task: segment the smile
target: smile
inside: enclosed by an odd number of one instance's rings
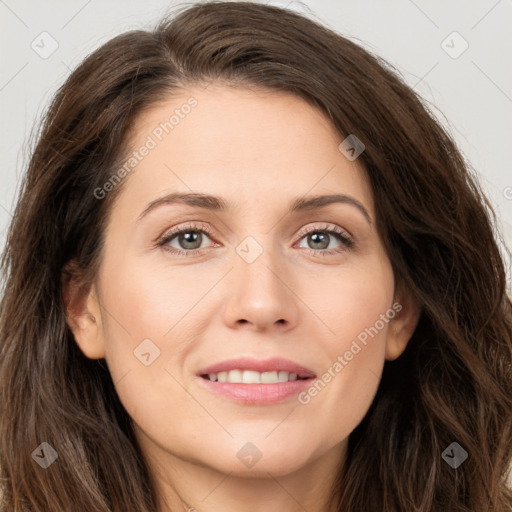
[[[202,375],[203,378],[208,378],[210,381],[217,382],[242,383],[247,384],[275,384],[280,382],[297,381],[308,377],[301,377],[294,373],[290,373],[286,371],[276,371],[260,372],[249,370],[244,370],[236,369],[228,372],[213,373],[206,375]]]
[[[200,385],[212,392],[224,398],[248,405],[268,405],[281,402],[297,394],[310,385],[315,376],[314,372],[300,365],[286,359],[276,358],[268,360],[260,360],[248,358],[238,358],[240,359],[226,361],[213,365],[198,372]]]

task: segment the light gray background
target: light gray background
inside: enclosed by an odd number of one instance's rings
[[[448,1],[404,0],[339,0],[273,1],[266,2],[303,12],[382,56],[399,69],[408,83],[439,111],[439,117],[456,140],[461,150],[480,175],[480,181],[499,215],[500,227],[508,247],[512,249],[512,178],[510,153],[512,126],[512,69],[509,64],[512,44],[512,0],[452,0]],[[20,177],[27,163],[27,138],[35,122],[43,112],[49,100],[70,73],[87,54],[120,32],[137,28],[150,28],[169,8],[186,3],[157,0],[88,0],[58,1],[0,0],[0,131],[0,181],[0,250],[4,246],[6,229],[11,217]],[[44,54],[57,44],[57,48],[50,56]]]

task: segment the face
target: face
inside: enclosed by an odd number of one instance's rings
[[[366,413],[376,393],[385,360],[400,356],[416,322],[405,297],[397,296],[391,265],[377,231],[372,191],[362,166],[337,149],[342,140],[324,115],[298,97],[282,93],[211,85],[204,90],[191,88],[154,107],[137,120],[130,145],[142,157],[126,177],[122,191],[110,214],[99,277],[70,323],[81,350],[90,358],[105,357],[120,399],[134,422],[137,436],[145,450],[161,460],[172,456],[224,472],[282,475],[298,470],[323,457],[342,452],[348,437]],[[165,123],[177,108],[179,113],[171,129]]]

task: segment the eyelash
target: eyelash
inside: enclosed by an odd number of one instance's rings
[[[338,254],[354,246],[354,240],[343,230],[335,226],[323,225],[325,226],[310,228],[299,233],[299,241],[309,234],[317,232],[323,232],[336,235],[345,246],[345,248],[341,248],[326,250],[306,248],[301,248],[307,252],[315,256],[326,256]],[[185,232],[193,232],[191,231],[201,232],[213,239],[213,234],[210,229],[205,226],[200,226],[193,223],[175,229],[161,237],[157,242],[156,246],[160,247],[171,254],[187,256],[193,256],[201,252],[204,249],[196,249],[184,250],[167,247],[165,246],[178,235]]]

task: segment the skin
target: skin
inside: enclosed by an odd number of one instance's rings
[[[147,459],[160,496],[161,510],[245,511],[287,510],[334,511],[328,492],[345,459],[348,436],[361,421],[376,394],[385,360],[396,359],[403,351],[418,321],[418,308],[407,292],[395,287],[393,271],[376,228],[373,195],[365,171],[358,161],[350,162],[338,149],[341,138],[324,114],[292,94],[215,85],[183,91],[145,113],[136,121],[131,138],[132,148],[139,148],[156,127],[193,95],[199,103],[131,172],[110,215],[101,267],[95,283],[86,291],[71,286],[64,291],[68,301],[68,322],[83,353],[90,358],[105,358],[121,401],[133,419],[136,436]],[[325,387],[304,406],[294,396],[279,404],[260,406],[236,403],[202,387],[196,374],[203,367],[234,357],[284,357],[310,368],[320,377],[343,354],[362,331],[371,326],[397,301],[403,309],[379,331]],[[191,222],[211,229],[212,235],[204,235],[199,254],[188,256],[168,253],[154,241],[174,228]],[[159,206],[137,222],[137,218],[150,202],[169,193],[194,191],[223,197],[231,206],[225,213],[182,204]],[[358,200],[368,212],[371,222],[353,204],[333,204],[302,212],[287,213],[288,204],[297,197],[341,193]],[[311,240],[311,233],[325,228],[340,227],[355,240],[350,249],[334,234],[329,234],[327,249]],[[143,339],[151,339],[161,354],[147,367],[133,355]],[[254,262],[248,264],[235,249],[250,235],[264,250]],[[257,447],[263,457],[252,467],[245,466],[236,455],[248,441]],[[177,236],[166,246],[187,251]],[[319,253],[337,249],[341,251],[326,255]]]

